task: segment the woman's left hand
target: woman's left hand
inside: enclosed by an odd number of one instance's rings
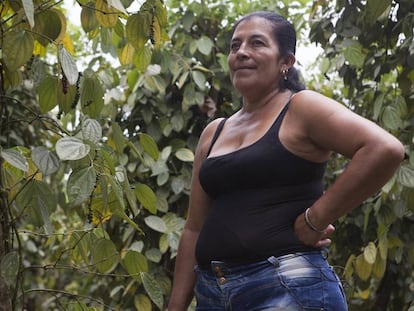
[[[322,232],[317,232],[313,230],[307,225],[305,221],[305,217],[304,212],[297,217],[294,225],[294,229],[295,233],[299,240],[301,240],[304,244],[318,248],[326,247],[330,245],[332,241],[328,237],[335,231],[335,227],[330,223]]]

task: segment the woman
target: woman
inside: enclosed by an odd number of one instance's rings
[[[398,140],[373,123],[355,114],[335,101],[315,92],[307,90],[300,84],[294,67],[296,38],[293,26],[279,15],[269,12],[255,12],[244,17],[235,25],[231,41],[228,61],[232,83],[244,98],[242,108],[227,119],[219,119],[210,123],[201,135],[194,162],[189,213],[181,238],[176,263],[173,288],[168,311],[185,311],[190,303],[194,292],[197,300],[197,310],[348,310],[340,281],[324,256],[324,248],[329,245],[334,228],[331,224],[380,189],[393,174],[404,157],[404,148]],[[324,192],[322,178],[331,152],[337,152],[351,159],[346,169],[331,187]]]

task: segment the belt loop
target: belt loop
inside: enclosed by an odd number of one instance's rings
[[[267,261],[275,267],[279,267],[280,265],[279,261],[275,256],[271,256],[267,258]]]

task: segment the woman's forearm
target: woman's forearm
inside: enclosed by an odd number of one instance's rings
[[[181,236],[175,266],[173,286],[168,307],[168,311],[186,311],[193,297],[193,290],[196,278],[196,275],[194,271],[195,261],[195,246],[199,233],[200,232],[193,231],[185,227]]]
[[[379,190],[393,175],[403,159],[404,155],[404,150],[402,145],[396,140],[392,140],[380,146],[372,146],[364,147],[357,151],[347,167],[330,188],[326,192],[311,208],[309,213],[312,223],[319,228],[324,228],[334,221],[362,203],[365,200]]]

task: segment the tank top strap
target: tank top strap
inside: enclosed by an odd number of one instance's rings
[[[227,121],[227,118],[223,118],[217,127],[213,137],[206,155],[206,157],[208,157],[214,145],[222,130],[226,121]]]

